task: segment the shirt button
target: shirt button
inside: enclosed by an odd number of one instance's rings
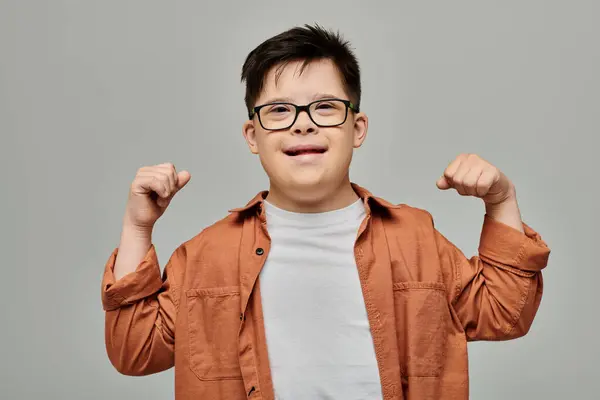
[[[259,256],[264,254],[264,249],[262,248],[257,248],[256,250],[256,254],[259,255]]]

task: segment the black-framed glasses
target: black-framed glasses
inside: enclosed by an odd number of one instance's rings
[[[289,128],[294,125],[301,111],[306,111],[313,123],[320,127],[332,127],[341,125],[346,122],[349,109],[358,113],[358,106],[347,100],[331,98],[314,101],[306,105],[297,105],[292,103],[282,102],[277,102],[269,103],[254,107],[249,114],[249,118],[253,119],[256,114],[261,125],[266,130],[284,130]]]

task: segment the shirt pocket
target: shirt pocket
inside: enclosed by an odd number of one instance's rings
[[[393,284],[397,336],[402,375],[409,377],[438,377],[442,374],[444,365],[451,325],[451,314],[444,284],[439,282],[402,282]]]
[[[219,287],[214,288],[190,289],[186,291],[187,303],[188,339],[190,367],[200,380],[215,380],[242,379],[238,353],[238,333],[240,321],[240,287]]]

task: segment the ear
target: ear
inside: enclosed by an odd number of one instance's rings
[[[242,132],[245,139],[250,150],[254,154],[258,154],[258,148],[256,138],[256,132],[254,122],[254,120],[247,120],[243,125]]]
[[[363,143],[366,138],[367,133],[368,129],[368,118],[366,114],[359,112],[354,117],[354,124],[353,129],[354,137],[353,144],[355,148],[359,148]]]

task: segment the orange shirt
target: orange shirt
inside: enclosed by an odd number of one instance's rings
[[[507,340],[525,335],[531,326],[542,296],[542,270],[547,264],[550,250],[537,233],[524,223],[525,234],[485,215],[478,255],[468,258],[435,229],[431,215],[425,211],[406,205],[394,205],[353,184],[364,203],[367,213],[355,241],[355,256],[375,348],[384,399],[436,399],[463,400],[469,397],[467,342],[477,340]],[[129,375],[145,375],[175,367],[175,396],[177,400],[216,399],[232,400],[251,399],[274,400],[262,314],[259,273],[269,253],[270,243],[262,201],[268,192],[262,191],[244,207],[233,210],[227,216],[175,249],[162,275],[153,246],[134,272],[115,282],[113,268],[118,249],[114,250],[106,264],[102,285],[102,301],[106,316],[105,340],[108,357],[118,372]]]

